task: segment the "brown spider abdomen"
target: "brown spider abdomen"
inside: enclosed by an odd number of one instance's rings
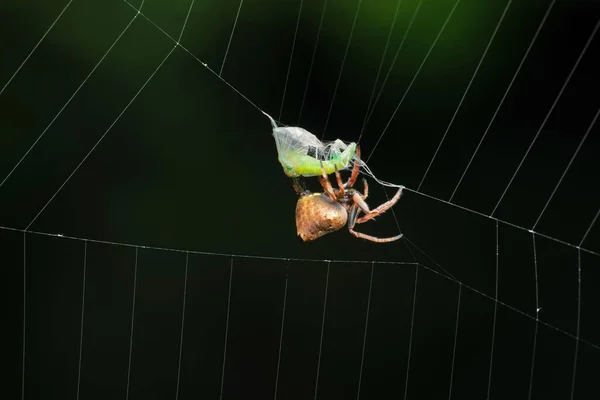
[[[312,241],[328,233],[338,230],[344,226],[347,222],[348,215],[344,207],[331,199],[326,195],[318,193],[301,196],[298,200],[296,210],[296,219],[297,233],[303,241]]]

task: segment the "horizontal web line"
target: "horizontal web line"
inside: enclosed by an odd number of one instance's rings
[[[463,210],[477,215],[485,217],[506,225],[525,231],[532,233],[540,237],[583,251],[593,255],[600,256],[599,252],[584,248],[569,242],[547,235],[541,233],[525,227],[506,221],[500,219],[484,213],[456,204],[416,190],[406,187],[403,189],[414,193],[440,202]]]
[[[575,335],[565,331],[532,315],[527,313],[482,292],[454,278],[445,275],[423,264],[418,263],[418,266],[422,267],[433,273],[434,273],[476,293],[497,304],[503,306],[528,318],[565,335],[573,339],[596,349],[600,351],[600,345],[590,342]]]
[[[102,244],[144,249],[193,254],[227,257],[275,260],[316,262],[327,263],[367,263],[403,265],[418,265],[418,262],[389,261],[377,260],[338,260],[316,259],[310,259],[270,256],[265,256],[245,254],[225,253],[214,252],[194,250],[189,250],[174,248],[146,245],[140,245],[115,241],[77,237],[58,233],[54,233],[35,231],[9,227],[4,226],[0,226],[0,229],[10,231],[58,238]]]
[[[139,245],[114,241],[85,238],[46,232],[32,231],[27,231],[23,229],[0,226],[0,229],[3,230],[35,235],[94,243],[119,246],[140,249],[144,249],[182,253],[236,258],[257,259],[284,261],[299,261],[319,263],[348,263],[363,264],[396,265],[416,265],[464,287],[481,296],[522,315],[543,325],[591,347],[600,350],[600,345],[589,342],[535,317],[506,303],[498,300],[454,278],[447,276],[432,268],[418,262],[389,261],[377,260],[342,260],[308,259],[272,256],[264,256],[241,254],[212,252],[193,250],[187,250],[172,248],[155,246]]]

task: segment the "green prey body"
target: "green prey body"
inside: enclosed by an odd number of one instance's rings
[[[339,171],[346,169],[355,155],[356,147],[356,143],[350,143],[346,149],[341,154],[337,154],[328,160],[320,160],[314,157],[307,155],[290,152],[288,153],[280,153],[278,158],[286,175],[291,178],[302,176],[307,177],[314,176],[318,176],[322,175],[321,164],[327,175],[334,173],[336,169]]]
[[[300,127],[279,127],[271,116],[263,112],[271,122],[277,147],[278,159],[283,168],[285,175],[291,178],[319,176],[322,174],[321,165],[325,171],[327,175],[334,173],[336,169],[340,171],[346,169],[355,157],[356,143],[344,143],[340,139],[326,145],[311,133]]]

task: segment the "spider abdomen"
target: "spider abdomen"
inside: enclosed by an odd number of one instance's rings
[[[297,203],[296,212],[296,219],[297,233],[303,241],[312,241],[328,233],[338,230],[346,225],[348,217],[346,209],[339,203],[333,200],[326,195],[321,193],[316,193],[300,197]]]

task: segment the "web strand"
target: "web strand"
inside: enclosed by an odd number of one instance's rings
[[[402,235],[403,241],[407,249],[415,263],[417,263],[417,260],[411,248],[408,244],[412,246],[418,251],[429,259],[448,277],[456,281],[458,281],[453,275],[444,268],[425,252],[419,247],[403,235],[398,219],[393,207],[390,210],[394,219],[399,234]],[[389,196],[384,186],[383,190],[387,200],[389,203],[390,199]]]
[[[321,140],[323,139],[332,111],[336,96],[338,90],[346,60],[348,53],[352,40],[362,1],[363,0],[358,0],[358,5],[355,14],[352,26],[346,46],[344,54],[335,87],[328,113],[326,119],[325,124],[321,136]]]
[[[373,262],[371,265],[371,271],[370,275],[368,296],[366,313],[365,314],[365,325],[363,337],[363,341],[361,355],[361,360],[359,370],[359,374],[357,394],[357,400],[361,399],[360,398],[360,394],[362,379],[364,361],[367,337],[369,317],[370,315],[370,308],[372,288],[373,280],[374,268],[375,264]]]
[[[400,107],[419,74],[421,70],[438,41],[450,20],[461,0],[456,0],[456,1],[450,12],[431,45],[423,60],[418,68],[416,72],[406,89],[404,93],[383,130],[374,146],[366,160],[367,164],[375,151]]]
[[[419,0],[419,2],[416,7],[413,13],[410,21],[401,41],[400,45],[398,47],[378,93],[373,103],[371,108],[367,110],[363,124],[359,138],[356,143],[360,142],[361,137],[363,132],[371,118],[374,112],[376,106],[383,92],[385,86],[390,75],[393,70],[396,61],[403,47],[405,41],[410,31],[422,4],[423,0]]]
[[[496,324],[497,319],[498,291],[498,280],[499,258],[499,245],[498,220],[495,223],[496,254],[495,271],[495,286],[493,322],[491,343],[490,358],[489,373],[488,377],[487,398],[489,400],[492,380],[493,362],[495,342]]]
[[[156,74],[179,45],[179,41],[174,41],[175,44],[148,78],[108,128],[89,151],[66,179],[40,210],[27,226],[24,230],[28,231],[31,226],[43,212],[74,175],[102,141],[127,110]],[[194,1],[192,0],[178,38],[181,38],[184,32]],[[137,10],[137,15],[141,14],[141,10]]]
[[[585,249],[581,248],[581,246],[587,237],[587,236],[596,222],[600,214],[600,208],[599,208],[582,238],[578,246],[577,247],[584,251],[586,251]]]
[[[411,241],[406,237],[404,237],[405,240],[419,252],[429,259],[433,264],[439,268],[442,272],[441,274],[458,283],[460,283],[460,281],[451,274],[445,269],[434,259],[418,246]],[[416,259],[409,247],[409,251],[415,260],[416,263]],[[420,263],[419,263],[419,265],[424,265]]]
[[[401,265],[416,265],[417,262],[394,261],[374,260],[354,260],[350,259],[346,260],[338,259],[333,260],[286,257],[266,256],[246,254],[226,253],[192,250],[148,245],[136,244],[114,241],[103,240],[90,238],[85,238],[61,234],[36,231],[26,231],[22,229],[0,226],[0,230],[3,230],[64,239],[68,240],[83,241],[87,241],[93,243],[143,249],[180,253],[187,253],[199,255],[204,255],[222,257],[231,257],[249,259],[276,260],[281,261],[293,261],[323,263],[345,263],[368,264],[374,263],[378,264]]]
[[[180,43],[168,33],[143,13],[140,11],[127,0],[123,0],[126,4],[134,10],[139,12],[141,16],[159,31],[168,38],[177,46],[188,54],[217,78],[242,98],[249,104],[259,111],[263,113],[265,112],[262,109],[236,88],[223,78],[220,74],[215,71],[206,63],[201,60],[188,49]]]
[[[27,278],[26,245],[26,237],[27,233],[23,231],[23,321],[22,326],[23,330],[22,341],[22,371],[21,394],[21,400],[24,400],[25,392],[25,372],[26,350],[26,303],[27,305],[26,296],[26,292],[27,286],[26,284]]]
[[[240,0],[240,2],[236,15],[228,43],[226,49],[222,63],[218,76],[221,77],[223,70],[228,54],[229,50],[234,34],[239,17],[243,4],[243,0]]]
[[[535,230],[543,215],[554,196],[556,192],[560,186],[564,178],[568,172],[572,164],[579,152],[582,146],[596,122],[600,113],[600,106],[587,129],[576,150],[560,178],[558,182],[555,186],[552,192],[544,206],[536,221],[531,229]]]
[[[390,29],[380,64],[375,80],[373,90],[368,105],[360,135],[357,142],[359,142],[361,138],[368,119],[371,104],[377,85],[379,77],[383,64],[391,36],[397,17],[398,11],[402,0],[398,0],[393,20]],[[421,1],[419,1],[401,42],[394,57],[377,98],[378,99],[397,58],[398,55],[403,46],[405,40],[421,5]],[[424,254],[420,249],[406,238],[403,234],[396,214],[392,207],[391,211],[399,234],[405,239],[403,242],[414,261],[418,262],[415,256],[407,242],[412,244],[416,248]],[[447,275],[454,278],[450,273],[434,261],[435,264]],[[384,193],[388,202],[391,200],[384,186]],[[426,256],[431,259],[427,254]]]
[[[539,311],[543,308],[539,306],[538,295],[538,283],[537,260],[537,256],[535,246],[535,235],[543,237],[544,236],[534,232],[531,232],[534,239],[534,258],[536,305],[535,316],[529,314],[476,289],[464,283],[445,275],[438,271],[420,263],[417,264],[418,267],[422,267],[435,274],[451,281],[493,302],[498,305],[505,307],[510,310],[519,314],[536,322],[536,325],[541,324],[548,328],[552,329],[573,339],[576,339],[576,336],[553,325],[539,319]],[[590,342],[579,338],[579,341],[600,351],[600,344]],[[581,247],[579,250],[584,251]]]
[[[414,262],[417,263],[417,260],[414,254],[407,242],[414,246],[417,250],[421,251],[420,249],[404,236],[400,227],[400,225],[396,214],[393,207],[390,210],[394,219],[398,232],[404,239],[404,243]],[[384,193],[388,202],[390,201],[389,195],[387,193],[387,189],[386,191],[384,187],[383,189]],[[452,276],[452,275],[438,265],[444,272],[450,276]]]
[[[37,49],[62,16],[70,6],[74,0],[69,0],[67,4],[63,8],[59,14],[45,32],[30,52],[16,70],[13,74],[5,84],[0,91],[0,96],[13,80]]]
[[[77,392],[76,399],[79,400],[80,394],[81,375],[82,363],[83,336],[84,330],[85,299],[86,285],[87,254],[87,246],[88,242],[84,240],[84,251],[83,268],[82,291],[81,319],[80,328],[79,354],[78,367],[78,371]]]
[[[454,338],[453,351],[452,360],[452,364],[450,377],[449,392],[449,400],[452,398],[452,391],[453,383],[454,371],[456,356],[456,347],[458,335],[458,331],[460,311],[462,284],[459,284],[457,306],[456,318]]]
[[[300,4],[299,8],[298,13],[292,46],[290,54],[290,57],[283,91],[281,104],[278,119],[281,120],[285,99],[288,83],[290,73],[292,64],[295,47],[300,20],[301,15],[303,6],[303,0],[300,0]]]
[[[195,0],[192,0],[189,7],[181,30],[179,36],[177,40],[177,44],[179,44],[180,43],[184,33],[188,20],[195,2]]]
[[[127,379],[126,394],[126,400],[128,400],[130,391],[131,375],[132,352],[134,332],[135,314],[136,297],[137,281],[138,258],[139,248],[135,248],[135,253],[134,276],[133,288],[132,305],[131,321],[130,332],[129,349],[128,358]]]
[[[136,247],[136,270],[137,268],[137,255],[138,247]],[[496,300],[495,303],[496,304],[501,303]],[[496,219],[497,222],[501,220]],[[549,325],[548,325],[548,326],[552,327]],[[133,320],[133,315],[132,318]],[[502,220],[501,222],[503,222]],[[56,236],[58,236],[57,234]],[[133,329],[133,325],[132,328]],[[133,330],[131,331],[133,332]],[[563,333],[565,333],[564,331]],[[593,222],[592,223],[593,225]],[[415,289],[416,291],[416,288]],[[135,300],[135,297],[134,298]],[[414,305],[413,306],[414,308]],[[131,354],[130,355],[131,357]]]
[[[366,126],[367,120],[374,96],[377,86],[378,81],[380,76],[387,53],[388,48],[390,41],[396,22],[398,14],[399,8],[403,0],[398,0],[390,28],[388,34],[381,59],[374,82],[372,92],[368,102],[367,109],[361,130],[357,142],[358,143],[362,137],[364,131]]]
[[[281,361],[282,355],[282,350],[284,330],[286,309],[287,300],[288,282],[288,275],[286,272],[284,291],[283,300],[282,315],[281,320],[282,318],[280,333],[279,342],[278,357],[276,374],[274,396],[274,400],[277,400],[278,389],[280,370]],[[289,273],[289,261],[287,267]]]
[[[169,52],[137,92],[109,127],[98,140],[72,172],[65,180],[56,191],[39,211],[26,227],[25,230],[28,231],[31,226],[38,218],[74,175],[102,141],[131,105],[142,91],[163,65],[173,52],[178,45],[174,45]]]
[[[85,78],[66,102],[33,143],[21,158],[0,183],[0,189],[29,154],[67,107],[80,90],[87,82],[114,47],[120,40],[124,34],[125,34],[136,19],[140,12],[137,12],[122,31]],[[140,9],[143,7],[144,2],[143,0]]]
[[[574,248],[579,248],[583,251],[600,257],[600,253],[589,249],[584,248],[569,242],[537,232],[531,230],[531,229],[515,224],[509,222],[475,210],[453,203],[447,201],[425,193],[405,187],[404,190],[406,190],[422,196],[460,209],[477,215],[495,220],[505,225],[521,230],[534,233],[543,238]],[[596,218],[599,217],[597,213]],[[589,231],[591,229],[591,225]]]
[[[501,16],[498,21],[495,28],[477,65],[466,87],[460,100],[440,141],[428,166],[417,188],[419,191],[430,169],[434,162],[441,147],[444,142],[447,135],[450,130],[459,111],[469,91],[471,86],[477,75],[482,64],[501,25],[513,0],[509,0],[506,5]]]
[[[327,265],[327,270],[325,287],[324,300],[320,338],[318,356],[318,357],[315,386],[315,391],[314,400],[317,400],[319,377],[320,373],[321,357],[324,332],[326,312],[329,279],[330,269],[330,262]]]
[[[26,247],[26,233],[32,233],[45,234],[43,233],[28,231],[29,226],[34,223],[36,218],[43,212],[46,207],[76,171],[95,148],[98,142],[79,165],[67,179],[55,194],[34,219],[25,230],[21,230],[24,234],[23,240],[24,274],[24,300],[23,311],[24,315],[23,322],[23,376],[22,397],[24,397],[25,357],[25,291],[26,263],[25,259]],[[579,267],[578,274],[578,305],[577,328],[575,354],[572,388],[572,397],[573,395],[575,380],[575,374],[577,362],[577,355],[579,343],[580,302],[581,282],[581,266],[580,255],[582,250],[598,255],[598,254],[581,248],[565,242],[562,242],[557,239],[549,238],[558,241],[564,244],[578,248],[578,261]],[[130,375],[132,351],[132,346],[134,322],[135,302],[135,293],[137,277],[137,268],[138,252],[139,248],[147,248],[144,246],[134,246],[136,249],[136,256],[134,278],[133,305],[132,309],[131,332],[129,354],[128,376],[127,383],[127,397],[128,399],[129,391]],[[80,336],[79,359],[78,388],[77,397],[79,397],[79,386],[81,374],[81,352],[83,340],[83,324],[84,310],[85,288],[85,271],[87,259],[87,239],[82,239],[72,238],[70,239],[84,240],[85,246],[84,267],[82,305],[81,326]],[[496,220],[496,245],[497,249],[496,254],[496,292],[494,300],[495,307],[494,310],[494,332],[495,334],[496,314],[497,305],[499,304],[507,306],[506,304],[502,303],[497,300],[498,294],[498,223],[500,222],[513,225],[495,218],[491,216],[486,217]],[[405,392],[405,397],[406,397],[408,385],[408,373],[410,365],[410,356],[413,330],[416,299],[418,268],[418,263],[415,269],[415,283],[413,303],[413,310],[411,324],[411,331],[409,345],[409,352]],[[223,387],[225,368],[225,364],[227,341],[227,333],[229,321],[229,310],[231,294],[231,287],[233,267],[233,256],[231,262],[227,314],[227,323],[225,337],[225,347],[223,359],[223,371],[221,387],[221,399],[223,395]],[[359,377],[359,391],[357,397],[360,395],[360,381],[362,374],[362,367],[363,363],[367,332],[367,327],[369,312],[371,293],[371,289],[373,274],[373,270],[375,262],[371,261],[371,280],[369,290],[369,299],[367,305],[367,309],[363,347],[363,352],[361,362],[361,374]],[[184,291],[183,310],[181,332],[181,337],[179,353],[179,367],[180,369],[181,357],[181,352],[183,340],[183,328],[185,312],[185,302],[187,283],[187,258],[190,252],[186,250],[186,266]],[[321,342],[319,350],[319,365],[320,367],[321,354],[321,350],[323,335],[327,297],[327,291],[329,276],[329,271],[330,261],[324,260],[315,260],[318,261],[328,261],[327,278],[325,292],[325,302],[323,310],[323,323],[321,331]],[[281,357],[281,346],[283,335],[283,327],[285,315],[285,305],[287,293],[287,277],[286,279],[284,297],[284,305],[283,309],[281,333],[280,342],[279,357]],[[169,56],[179,44],[178,43],[182,36],[194,2],[192,1],[181,32],[180,31],[179,39],[169,54],[163,61],[163,64]],[[537,339],[537,331],[538,323],[537,314],[540,309],[538,305],[537,292],[537,260],[535,264],[536,272],[536,337],[534,340],[534,358],[535,356],[535,339]],[[458,320],[460,304],[460,299],[462,287],[461,283],[457,281],[452,277],[446,277],[459,284],[459,293],[457,309],[456,331],[458,328]],[[570,334],[548,324],[545,325],[573,337]],[[315,399],[317,394],[319,367],[317,369],[317,383],[315,389]],[[589,231],[599,215],[597,213],[596,216],[592,222],[588,230]],[[489,382],[491,382],[492,363],[490,360],[490,369]],[[534,256],[535,254],[535,234],[537,233],[530,230],[532,232],[534,241]],[[123,114],[135,98],[129,103],[117,119]],[[493,355],[494,338],[492,336],[492,357]],[[48,236],[58,236],[62,237],[62,235],[44,234]],[[179,368],[178,373],[177,388],[179,388]],[[445,203],[461,208],[464,208],[448,202]],[[277,395],[277,378],[275,391],[275,398]],[[482,295],[484,295],[472,288],[468,288]],[[279,360],[278,363],[277,376],[279,376]],[[237,92],[237,90],[223,80],[226,83]],[[533,359],[532,361],[532,378],[533,376]],[[551,199],[554,191],[546,205],[547,206]],[[144,85],[145,86],[152,77],[152,75]],[[455,347],[456,345],[456,336],[457,332],[455,332]],[[488,383],[488,398],[489,396],[489,387],[490,383]],[[399,264],[414,264],[412,263],[396,263]],[[155,72],[163,65],[161,63]],[[571,162],[579,150],[578,148]],[[469,211],[477,213],[476,211],[466,209]],[[453,355],[453,369],[454,367],[454,353]],[[583,244],[587,231],[582,241]],[[597,348],[597,345],[589,344]],[[394,215],[397,224],[398,226],[398,221]],[[422,194],[417,191],[414,191],[415,193]],[[0,226],[0,229],[7,229],[5,228]],[[451,387],[452,385],[452,374],[451,376]],[[571,163],[568,164],[567,171],[568,169]],[[525,229],[527,228],[517,227],[521,229]],[[184,250],[175,250],[179,252]],[[203,65],[208,68],[205,63]],[[267,257],[259,257],[262,258],[269,258]],[[596,29],[599,28],[597,24]],[[184,50],[189,53],[185,48]],[[282,108],[283,106],[283,100],[282,102]],[[563,176],[566,174],[566,170]],[[538,234],[538,235],[542,236],[544,235]],[[513,309],[513,310],[517,311],[519,310]],[[104,137],[103,135],[100,140]],[[134,21],[132,20],[130,24]],[[117,122],[115,121],[113,125]],[[381,135],[379,139],[381,140]],[[508,307],[512,309],[509,305]]]
[[[485,215],[484,214],[476,212],[454,204],[450,204],[457,207],[465,209],[469,211],[474,212],[481,215]],[[562,243],[565,244],[573,246],[573,245],[570,244],[559,240],[558,239],[550,238],[552,239]],[[208,68],[206,65],[207,64],[202,63],[198,58],[194,56],[195,59],[203,65]],[[235,90],[235,88],[234,88],[225,81],[222,79],[223,83],[224,82],[233,89]],[[193,56],[187,49],[183,49],[185,50],[190,54]],[[156,26],[160,31],[160,28],[154,24],[152,25]],[[498,221],[505,223],[507,222],[499,220]],[[437,199],[436,200],[442,201],[444,200]],[[515,226],[512,224],[507,223],[507,224],[511,225]],[[518,227],[520,228],[523,229],[526,229],[522,227]],[[162,32],[166,34],[165,32],[161,30]],[[545,236],[543,235],[539,234],[541,235],[539,236]],[[581,249],[585,251],[587,250],[583,249]],[[591,252],[594,254],[597,254],[593,252]],[[428,196],[428,197],[432,197],[433,198],[432,196]],[[249,102],[252,104],[254,103]],[[424,195],[421,193],[420,193],[420,194]],[[243,95],[242,96],[245,98]],[[486,216],[489,217],[491,216]]]
[[[410,366],[412,346],[412,341],[414,330],[414,319],[416,307],[417,286],[418,282],[418,275],[419,267],[418,264],[415,268],[415,276],[413,298],[413,302],[411,316],[411,320],[409,340],[408,348],[407,365],[404,393],[404,400],[408,399],[407,398]]]
[[[532,230],[494,217],[445,200],[408,188],[404,189],[420,195],[475,214],[496,220],[506,225],[519,229],[531,232]],[[203,62],[186,48],[179,43],[179,47],[181,48],[212,73],[225,84],[258,110],[263,113],[266,113],[253,102],[228,82],[211,69],[207,64]],[[429,50],[421,65],[413,78],[413,82],[434,46],[450,19],[460,0],[457,0]],[[538,232],[534,232],[539,236],[575,248],[580,248],[580,246]],[[175,43],[177,43],[171,36],[141,12],[140,13],[143,17],[156,28]],[[581,247],[581,250],[594,255],[600,255],[600,253],[587,249]],[[600,209],[588,230],[589,231],[600,213]],[[139,11],[126,0],[122,0],[135,10]],[[322,20],[324,15],[327,2],[325,2],[322,14]],[[402,99],[396,109],[396,111],[402,102]],[[597,23],[594,34],[598,27]],[[586,234],[583,239],[588,235]]]
[[[499,103],[477,146],[451,195],[448,201],[451,202],[471,165],[473,161],[488,133],[490,128],[495,120],[495,119],[514,83],[537,38],[549,15],[556,1],[557,0],[552,0],[549,5],[548,8],[539,25],[512,78]]]
[[[308,89],[310,80],[317,51],[319,41],[323,23],[327,5],[327,0],[325,0],[323,4],[323,8],[322,8],[320,20],[314,47],[308,72],[307,80],[306,81],[299,113],[297,126],[299,125],[303,111]]]
[[[577,268],[578,266],[577,285],[578,290],[577,299],[577,320],[574,357],[573,368],[572,382],[571,391],[571,400],[575,399],[574,398],[575,387],[578,356],[579,344],[580,327],[581,311],[581,252],[582,251],[578,250],[577,255]]]
[[[535,327],[532,352],[531,370],[530,375],[529,392],[528,399],[531,400],[533,384],[533,379],[535,367],[535,358],[537,347],[537,341],[539,321],[539,313],[540,309],[539,304],[538,278],[537,259],[537,253],[536,246],[535,233],[532,232],[533,255],[534,265],[535,291]]]
[[[186,253],[185,268],[184,282],[184,286],[182,306],[182,313],[180,333],[179,353],[178,360],[178,364],[176,390],[176,394],[175,399],[178,400],[179,396],[179,392],[181,369],[182,352],[183,346],[184,332],[185,314],[187,294],[188,275],[189,259],[189,253]]]
[[[533,230],[500,219],[468,208],[418,191],[409,188],[404,189],[420,195],[443,203],[472,213],[496,220],[501,223],[525,231],[531,232]],[[179,43],[179,47],[181,48],[212,73],[225,84],[258,110],[263,113],[265,112],[228,82],[211,69],[207,64],[203,62],[186,48]],[[434,46],[453,13],[460,0],[457,1],[449,14],[445,22],[429,50],[425,58],[417,72],[413,78],[413,82]],[[576,245],[538,232],[534,232],[539,236],[574,248],[580,248],[580,245]],[[165,35],[176,43],[172,37],[142,13],[139,13],[148,21]],[[598,252],[581,247],[581,251],[596,255],[600,255]],[[588,233],[600,213],[600,209],[588,231]],[[137,11],[137,9],[125,0],[124,1]],[[323,18],[325,10],[325,3],[322,15]],[[402,102],[402,99],[396,109],[396,111]],[[404,98],[407,92],[404,93]],[[587,235],[586,233],[584,240]]]
[[[578,57],[575,63],[562,86],[557,95],[529,146],[510,180],[505,188],[496,205],[490,215],[494,215],[496,211],[515,178],[516,177],[529,153],[537,140],[547,121],[554,110],[564,91],[578,67],[590,44],[594,38],[600,26],[600,19],[599,19]]]
[[[86,241],[93,243],[135,248],[136,254],[141,249],[146,249],[184,253],[229,257],[233,265],[233,258],[261,259],[285,261],[299,261],[321,263],[325,262],[329,265],[333,263],[379,264],[392,265],[397,265],[421,267],[439,276],[449,280],[495,303],[521,315],[569,337],[575,340],[576,336],[544,321],[539,320],[538,315],[540,309],[537,297],[537,258],[534,258],[535,262],[536,292],[536,311],[535,316],[529,314],[480,291],[468,285],[423,264],[414,262],[387,261],[345,260],[304,259],[247,255],[242,255],[193,251],[151,246],[136,245],[111,241],[105,241],[72,237],[59,234],[54,234],[16,229],[12,228],[8,228],[0,226],[0,229],[28,234],[39,235],[59,238],[67,240]],[[579,341],[600,351],[600,345],[579,338]],[[535,235],[541,236],[532,232],[535,241]],[[534,246],[534,256],[535,254],[535,244]],[[136,262],[136,272],[137,270],[137,260]]]
[[[195,55],[189,50],[153,21],[143,13],[140,11],[127,0],[123,0],[127,5],[136,11],[138,11],[141,16],[164,35],[172,41],[177,46],[183,50],[193,58],[201,65],[214,75],[217,78],[247,102],[259,111],[263,113],[265,112],[253,102],[236,88],[223,78],[220,74],[215,71],[206,63],[202,61]]]
[[[221,378],[220,399],[223,400],[224,383],[225,379],[226,357],[227,352],[228,334],[230,311],[232,284],[233,267],[234,265],[233,257],[231,257],[230,264],[230,269],[228,291],[227,308],[226,319],[226,323],[224,343],[223,357]]]

